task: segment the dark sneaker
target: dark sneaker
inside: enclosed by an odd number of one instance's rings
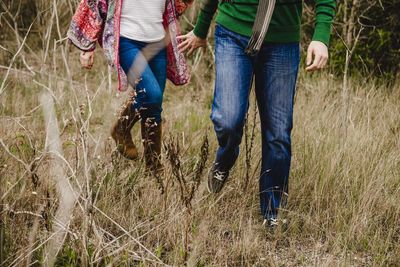
[[[263,226],[267,227],[269,229],[274,229],[278,227],[279,226],[283,226],[287,224],[287,220],[285,219],[269,218],[271,219],[264,219],[263,224]]]
[[[216,164],[215,162],[209,173],[208,182],[208,191],[211,193],[216,193],[220,192],[229,176],[229,171],[224,171],[218,170],[217,162]]]

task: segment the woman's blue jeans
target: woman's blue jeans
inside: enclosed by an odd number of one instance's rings
[[[241,142],[246,115],[249,104],[249,97],[253,75],[255,76],[255,88],[261,124],[262,142],[262,157],[261,172],[259,182],[260,201],[261,213],[266,219],[275,218],[283,196],[288,192],[288,181],[291,159],[291,135],[293,115],[293,106],[296,82],[300,57],[299,43],[267,43],[263,45],[261,50],[257,57],[248,56],[244,51],[250,38],[233,32],[217,24],[215,35],[215,48],[216,76],[214,96],[211,118],[213,122],[219,145],[216,156],[216,162],[219,169],[223,171],[229,170],[234,164],[239,154],[239,146]]]
[[[166,82],[166,72],[167,64],[165,48],[156,45],[156,46],[147,51],[150,56],[143,52],[150,47],[152,47],[151,44],[137,41],[122,37],[120,37],[120,43],[119,54],[121,66],[126,74],[127,74],[129,83],[136,91],[136,98],[132,108],[139,111],[143,120],[150,118],[159,124],[161,122],[161,118],[163,95]]]

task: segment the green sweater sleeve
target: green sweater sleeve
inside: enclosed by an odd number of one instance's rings
[[[201,8],[201,10],[198,16],[196,24],[194,30],[194,34],[198,37],[203,39],[207,38],[207,36],[211,22],[216,11],[218,6],[218,0],[203,0],[203,4]]]
[[[329,44],[331,29],[335,13],[336,7],[336,0],[316,0],[315,13],[316,11],[316,20],[315,29],[313,37],[313,40],[322,42],[327,45]]]

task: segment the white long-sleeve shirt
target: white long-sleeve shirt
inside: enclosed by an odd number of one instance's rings
[[[156,42],[162,40],[165,36],[164,28],[162,24],[165,7],[165,0],[123,0],[120,27],[120,35],[133,40],[145,42]]]

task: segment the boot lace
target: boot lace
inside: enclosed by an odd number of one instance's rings
[[[218,171],[215,171],[214,176],[214,178],[220,181],[224,181],[226,174],[226,172],[220,171],[216,170]]]

